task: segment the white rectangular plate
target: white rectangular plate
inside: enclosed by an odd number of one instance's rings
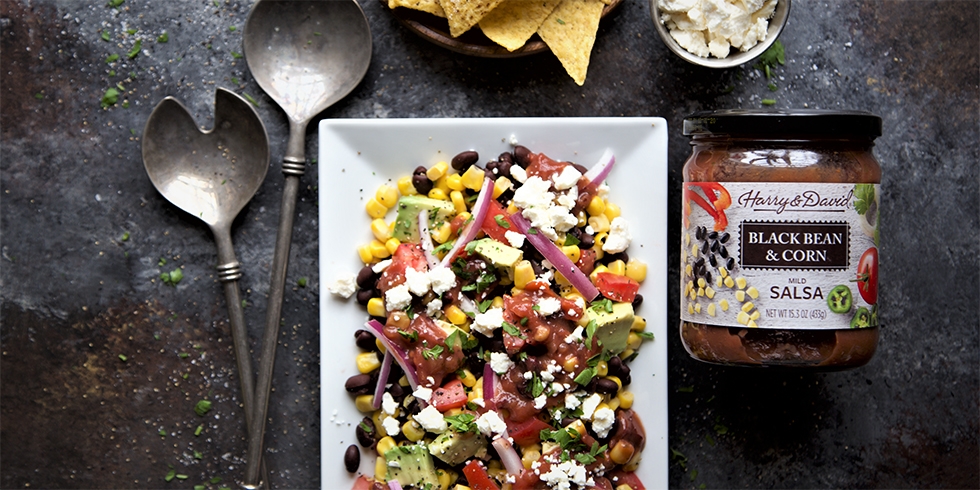
[[[400,119],[322,120],[319,126],[319,243],[320,263],[321,455],[322,487],[334,489],[350,488],[356,476],[345,471],[342,455],[349,445],[356,444],[355,427],[363,415],[355,409],[352,398],[343,387],[348,377],[356,374],[354,332],[362,327],[367,318],[365,310],[352,299],[344,300],[327,292],[326,284],[362,268],[355,249],[372,239],[364,204],[381,184],[394,182],[420,165],[430,166],[466,150],[478,150],[482,164],[511,149],[513,141],[552,158],[591,167],[608,147],[616,154],[616,164],[607,180],[610,187],[610,200],[620,205],[623,217],[630,222],[633,239],[628,254],[648,264],[648,275],[640,290],[644,300],[637,313],[644,317],[656,340],[644,344],[632,365],[632,391],[635,395],[634,409],[640,414],[648,437],[638,475],[648,488],[666,488],[668,483],[667,344],[667,125],[663,118],[487,118],[479,119]],[[373,475],[374,457],[362,457],[361,471]]]

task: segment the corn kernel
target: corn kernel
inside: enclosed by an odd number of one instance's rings
[[[384,456],[380,455],[376,457],[375,468],[375,474],[374,479],[378,482],[385,483],[387,480],[387,462]]]
[[[693,288],[692,288],[689,293],[689,297],[692,301],[696,299],[697,295],[697,290]]]
[[[360,395],[355,398],[355,406],[360,412],[365,413],[371,413],[374,411],[373,404],[373,398],[374,398],[372,394],[368,394],[364,395]]]
[[[636,333],[631,331],[628,335],[628,339],[627,346],[633,349],[637,349],[641,346],[642,342],[642,338]]]
[[[613,203],[606,202],[605,209],[603,213],[608,219],[610,222],[617,217],[621,216],[621,210],[619,206]]]
[[[594,232],[598,233],[601,232],[608,232],[610,229],[610,222],[605,215],[600,215],[598,216],[593,216],[589,217],[587,221],[589,226],[591,226]]]
[[[646,279],[647,271],[647,264],[637,259],[630,259],[626,265],[625,276],[642,283]]]
[[[447,201],[450,200],[446,192],[436,187],[433,187],[426,196],[431,199]]]
[[[754,310],[750,315],[750,320],[758,320],[761,316],[761,314],[759,310]]]
[[[744,291],[742,290],[738,290],[735,292],[735,296],[738,302],[744,302],[746,298],[744,297],[746,296]]]
[[[697,244],[693,244],[692,247],[690,251],[690,255],[697,257],[698,253],[698,246]]]
[[[750,319],[746,325],[747,327],[752,328],[757,328],[758,326],[754,320]]]
[[[738,289],[745,289],[747,282],[745,278],[743,277],[739,277],[735,280],[736,286],[737,284]]]
[[[597,279],[597,274],[605,272],[609,272],[607,267],[603,263],[594,268],[593,272],[589,275],[591,282],[595,283]]]
[[[720,308],[724,311],[727,311],[729,307],[729,303],[728,303],[727,299],[722,299],[719,303]]]
[[[412,176],[401,176],[397,181],[397,186],[399,193],[406,196],[410,195],[414,195],[418,194],[412,182]]]
[[[384,301],[380,298],[370,298],[366,306],[367,311],[370,316],[379,317],[386,317],[386,311]]]
[[[396,441],[391,437],[387,436],[380,439],[377,444],[376,449],[379,454],[383,454],[396,447],[397,446]]]
[[[712,316],[712,317],[716,316],[716,303],[712,303],[708,305],[707,310],[708,315]]]
[[[719,289],[723,287],[724,282],[723,281],[723,277],[719,276],[715,276],[714,283],[715,281],[715,286]]]
[[[378,241],[383,242],[387,241],[391,236],[388,225],[383,219],[378,218],[371,221],[370,228],[373,234]]]
[[[519,211],[519,208],[512,202],[510,202],[507,207],[506,210],[509,215],[511,215]]]
[[[563,253],[572,263],[576,263],[581,257],[581,252],[580,248],[576,245],[570,245],[561,247]]]
[[[417,442],[423,438],[425,434],[425,431],[415,420],[411,419],[402,425],[401,431],[409,441]]]
[[[746,292],[751,299],[757,299],[759,295],[759,292],[753,285],[746,290]]]
[[[357,248],[357,252],[360,259],[366,265],[371,263],[375,259],[371,251],[370,245],[364,245]]]
[[[539,460],[541,456],[540,449],[536,450],[529,448],[522,450],[522,456],[521,460],[523,465],[525,469],[530,470],[533,464]]]
[[[449,166],[447,162],[441,161],[434,165],[426,171],[426,175],[430,180],[435,181],[444,176],[448,171]]]
[[[447,178],[448,177],[444,176],[439,179],[433,182],[433,187],[442,190],[447,196],[452,190],[448,184]]]
[[[718,268],[719,275],[723,278],[728,276],[728,272],[726,267],[722,266]]]
[[[603,214],[606,208],[606,205],[602,198],[598,196],[593,196],[593,197],[586,209],[590,216],[598,216]]]
[[[715,290],[710,287],[706,287],[705,290],[705,295],[708,299],[712,299],[715,295]]]
[[[448,490],[450,484],[452,479],[450,473],[440,469],[437,472],[437,478],[440,490]]]
[[[628,349],[626,349],[620,353],[620,357],[623,359],[629,359],[636,351],[633,349],[626,348]]]
[[[602,249],[603,244],[608,236],[608,232],[597,232],[594,238],[594,243],[593,250],[596,255],[596,260],[600,260],[604,257],[605,253]]]
[[[522,260],[515,266],[514,273],[514,286],[520,289],[525,289],[528,283],[535,280],[535,274],[532,266],[528,260]]]
[[[751,311],[754,307],[754,304],[750,301],[749,301],[742,305],[741,310],[747,313]]]
[[[486,175],[484,171],[475,165],[473,165],[464,172],[461,177],[461,181],[464,187],[478,192],[482,187]]]
[[[501,296],[496,296],[492,299],[491,306],[491,307],[498,308],[503,308],[504,304],[503,297]]]
[[[397,249],[401,243],[397,238],[390,238],[384,242],[385,247],[390,254],[394,254]]]
[[[581,227],[583,227],[587,225],[587,221],[588,217],[587,213],[583,210],[576,215],[577,222],[576,226]]]
[[[447,242],[451,236],[452,232],[451,226],[449,222],[445,222],[440,225],[435,227],[434,229],[430,229],[430,233],[434,241],[441,244]]]
[[[705,290],[703,287],[699,287],[698,289],[697,287],[697,296],[700,297],[704,296],[705,294]]]
[[[635,449],[628,441],[622,440],[610,449],[609,454],[610,459],[617,464],[621,465],[627,463],[633,456],[635,452]]]
[[[577,303],[581,305],[585,305],[587,303],[581,293],[573,289],[561,294],[564,298]]]
[[[453,488],[453,490],[472,490],[471,487],[464,485],[460,484],[456,484]],[[530,469],[530,465],[526,466],[526,469]]]
[[[472,372],[467,368],[463,368],[457,372],[457,376],[465,387],[472,388],[476,383],[476,379]]]
[[[634,394],[628,390],[619,390],[616,395],[616,397],[619,401],[619,407],[623,409],[630,409],[632,405],[635,398]]]
[[[645,318],[638,316],[634,316],[633,322],[630,327],[631,331],[638,332],[645,331],[647,324]]]
[[[369,373],[379,368],[381,364],[376,352],[370,351],[372,352],[363,352],[356,355],[356,364],[359,372],[363,374]]]
[[[690,245],[691,241],[690,233],[686,233],[684,234],[684,238],[685,244],[684,242],[685,247]]]
[[[395,206],[398,200],[398,191],[396,188],[386,184],[382,184],[377,188],[375,195],[375,199],[384,206],[389,209]]]
[[[735,287],[734,286],[735,282],[733,278],[731,276],[727,276],[724,280],[724,285],[729,288]]]
[[[584,424],[581,419],[576,418],[576,419],[565,427],[566,430],[570,435],[571,433],[570,429],[574,430],[577,435],[581,436],[582,434],[586,434],[586,428]]]
[[[513,183],[506,177],[502,176],[497,178],[495,182],[494,181],[493,198],[495,199],[499,198],[502,194],[513,187]]]
[[[621,276],[625,276],[626,272],[626,264],[621,260],[615,260],[607,265],[608,270],[612,273]]]
[[[750,318],[748,314],[742,311],[739,311],[739,312],[736,319],[739,324],[741,324],[746,325],[750,320]]]
[[[608,375],[608,363],[600,359],[595,366],[595,375],[602,377]]]
[[[609,409],[614,411],[618,409],[620,406],[620,401],[617,397],[613,397],[609,399],[608,403],[605,404]]]
[[[388,250],[385,244],[377,240],[373,240],[368,246],[371,253],[374,258],[384,259],[390,256],[391,254]]]
[[[446,317],[452,324],[456,325],[460,325],[464,323],[468,320],[468,316],[458,307],[455,305],[450,305],[444,309],[444,313]]]
[[[574,372],[578,366],[578,359],[574,356],[569,356],[561,363],[563,370],[567,373],[574,373]]]
[[[446,185],[452,190],[462,191],[466,188],[462,183],[461,174],[452,174],[447,176],[446,177]]]
[[[707,283],[705,279],[706,278],[700,277],[697,280],[697,284],[699,288],[704,288],[707,284]]]
[[[372,197],[368,199],[365,205],[365,209],[368,215],[372,218],[382,218],[388,213],[388,208],[383,205],[376,198]]]
[[[465,199],[461,191],[457,190],[452,190],[450,193],[450,199],[455,209],[457,214],[464,212],[467,210]]]
[[[687,277],[691,277],[693,274],[693,268],[691,264],[687,264],[685,268],[685,274]]]
[[[695,303],[694,307],[695,313],[696,313],[700,314],[702,308],[700,303]]]

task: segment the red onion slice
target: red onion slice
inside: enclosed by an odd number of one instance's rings
[[[403,490],[403,488],[398,481],[399,480],[391,480],[387,481],[388,490]]]
[[[448,266],[459,251],[477,235],[488,212],[490,202],[493,198],[494,182],[488,176],[484,181],[473,208],[472,214],[473,218],[467,225],[461,233],[452,248],[443,259],[440,265],[442,267]]]
[[[615,163],[615,157],[611,149],[607,148],[597,163],[583,175],[590,180],[589,184],[585,187],[588,191],[594,191],[604,180],[608,175]]]
[[[372,407],[376,410],[380,408],[382,399],[390,372],[393,358],[391,351],[386,349],[386,351],[381,365],[372,403]]]
[[[519,476],[524,469],[520,455],[517,453],[506,434],[503,434],[491,442],[500,457],[501,461],[508,473],[515,476]]]
[[[387,338],[383,333],[384,327],[381,323],[376,320],[371,320],[365,323],[370,332],[384,344],[387,352],[391,353],[394,359],[400,366],[405,373],[411,387],[413,391],[417,389],[419,385],[417,374],[413,366],[409,360],[406,352]]]
[[[591,303],[600,293],[587,276],[548,238],[539,232],[535,233],[528,233],[531,226],[525,217],[519,211],[509,216],[515,226],[538,251]]]
[[[420,236],[420,244],[427,262],[430,269],[438,266],[439,262],[434,253],[434,247],[429,230],[428,219],[428,213],[423,209],[418,216],[418,225]]]
[[[485,407],[489,409],[496,409],[495,400],[496,388],[499,383],[496,372],[495,374],[489,362],[484,365],[483,380],[483,398]]]

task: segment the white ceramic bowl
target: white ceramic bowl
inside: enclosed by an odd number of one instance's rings
[[[734,52],[724,59],[712,57],[703,58],[688,51],[677,43],[670,34],[668,29],[662,22],[658,5],[659,0],[650,0],[651,13],[655,27],[666,46],[673,52],[690,63],[711,68],[730,68],[744,64],[758,57],[773,44],[786,24],[789,15],[791,0],[778,0],[773,15],[769,20],[768,32],[765,40],[747,51]]]

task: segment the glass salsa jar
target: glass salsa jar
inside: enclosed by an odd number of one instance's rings
[[[684,119],[683,133],[691,138],[692,152],[683,169],[681,259],[681,341],[693,358],[722,365],[774,366],[836,370],[864,365],[873,357],[879,338],[877,295],[880,183],[881,169],[872,152],[875,137],[881,135],[881,118],[867,112],[802,110],[790,111],[727,110],[696,113]]]

